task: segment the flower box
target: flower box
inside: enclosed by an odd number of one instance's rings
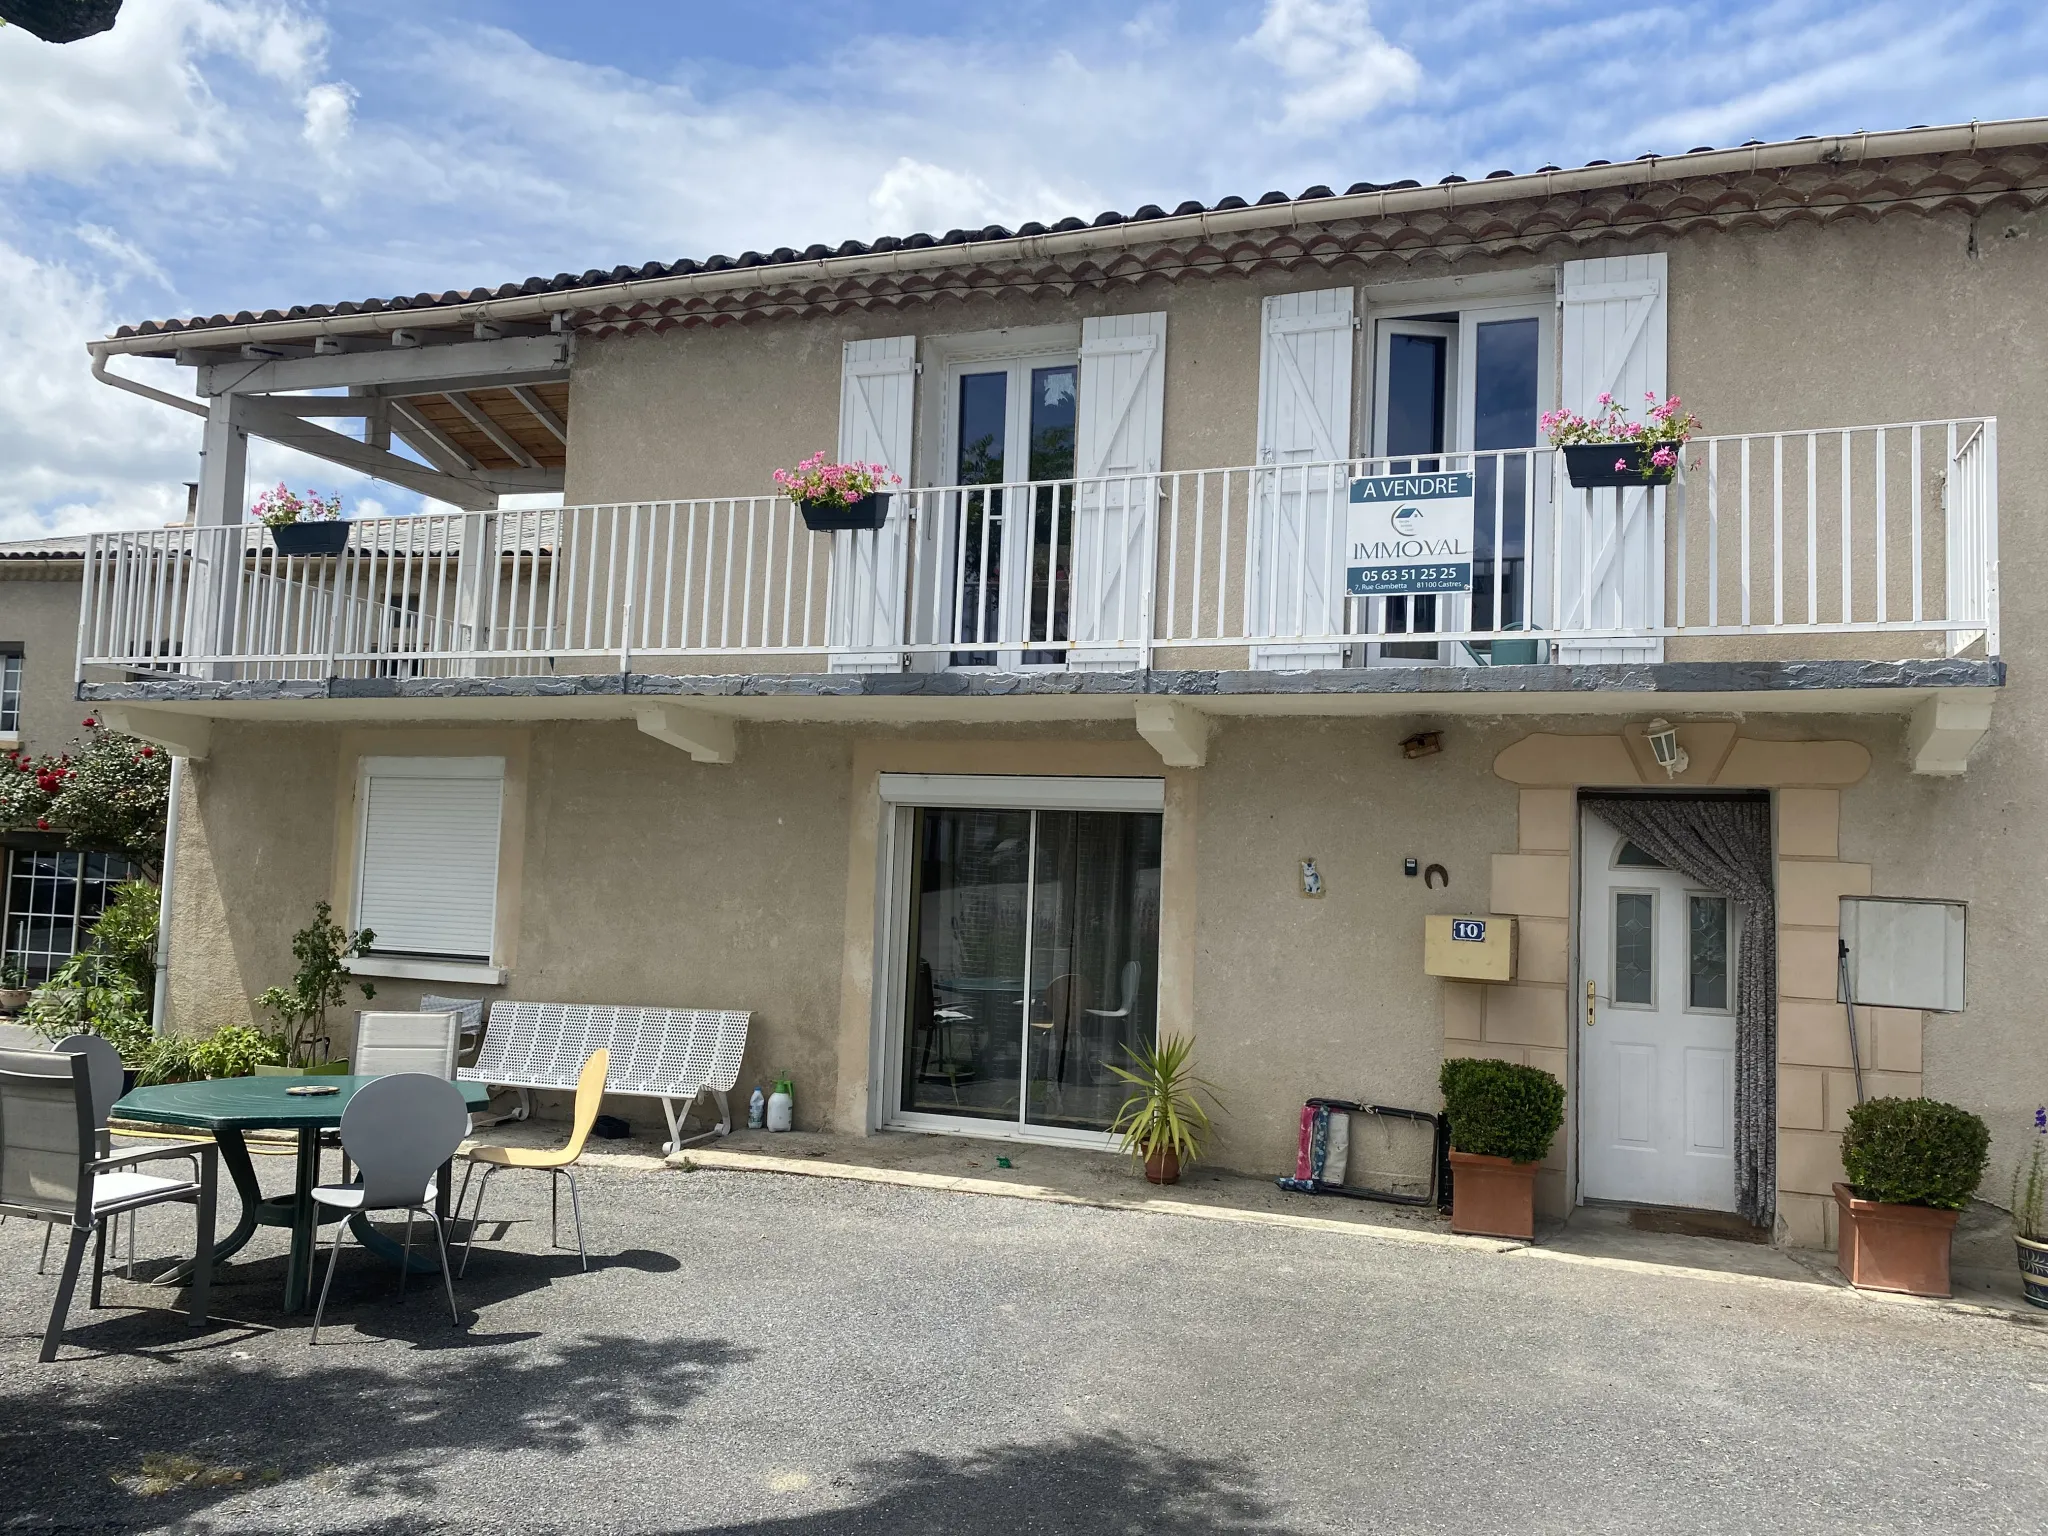
[[[1492,1236],[1529,1241],[1534,1239],[1534,1185],[1538,1164],[1518,1164],[1505,1157],[1465,1153],[1453,1149],[1448,1155],[1452,1171],[1452,1230],[1457,1233]]]
[[[795,504],[807,528],[813,532],[854,531],[871,531],[881,529],[886,521],[891,493],[877,491],[850,502],[799,501]]]
[[[339,555],[346,548],[351,524],[345,520],[318,520],[268,525],[268,532],[279,555],[286,556],[322,556]]]
[[[1950,1252],[1958,1212],[1924,1206],[1873,1201],[1857,1197],[1846,1183],[1832,1185],[1838,1209],[1838,1269],[1853,1287],[1933,1297],[1950,1297]]]
[[[2016,1236],[2015,1241],[2025,1300],[2032,1306],[2048,1309],[2048,1242]]]
[[[1581,489],[1669,484],[1676,475],[1676,464],[1663,468],[1645,465],[1648,455],[1655,450],[1640,443],[1616,443],[1568,444],[1562,449],[1571,486]]]

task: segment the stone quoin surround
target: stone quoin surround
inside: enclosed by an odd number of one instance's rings
[[[1871,866],[1839,860],[1840,790],[1861,781],[1871,765],[1868,750],[1850,741],[1782,741],[1744,737],[1733,722],[1678,725],[1691,766],[1673,779],[1656,766],[1640,724],[1616,734],[1531,734],[1500,752],[1494,773],[1519,789],[1518,847],[1493,857],[1490,912],[1518,919],[1517,980],[1504,985],[1444,982],[1444,1055],[1506,1059],[1550,1071],[1568,1086],[1567,1124],[1538,1173],[1538,1208],[1554,1218],[1567,1214],[1571,1197],[1573,988],[1572,929],[1579,790],[1647,787],[1774,790],[1779,929],[1776,1242],[1795,1247],[1831,1248],[1836,1238],[1831,1184],[1843,1178],[1839,1138],[1855,1096],[1843,1008],[1835,1000],[1839,896],[1871,894]],[[1872,1097],[1920,1093],[1922,1015],[1914,1010],[1858,1009],[1867,1088]]]

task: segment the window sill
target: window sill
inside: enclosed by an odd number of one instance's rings
[[[19,748],[22,744],[22,735],[17,731],[0,731],[0,752]]]
[[[503,985],[507,974],[505,968],[477,962],[372,955],[347,959],[344,963],[351,975],[411,980],[477,984],[491,986]]]

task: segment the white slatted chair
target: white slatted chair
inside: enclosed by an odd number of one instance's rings
[[[584,1061],[598,1048],[610,1053],[606,1093],[659,1099],[670,1131],[664,1151],[731,1132],[729,1094],[739,1075],[751,1014],[741,1010],[706,1010],[500,1001],[492,1004],[489,1029],[475,1065],[459,1070],[458,1079],[524,1089],[574,1090]],[[720,1122],[714,1129],[688,1136],[682,1133],[698,1097],[709,1092],[719,1106]]]
[[[417,1012],[363,1011],[357,1015],[355,1044],[350,1063],[353,1076],[380,1076],[413,1072],[453,1081],[460,1047],[460,1016],[453,1011]]]

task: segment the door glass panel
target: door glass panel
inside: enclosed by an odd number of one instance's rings
[[[915,846],[900,1107],[909,1111],[1015,1121],[1018,1109],[1031,815],[1028,811],[929,809],[915,812]]]
[[[1035,369],[1031,372],[1029,439],[1029,477],[1033,482],[1032,584],[1025,624],[1026,638],[1041,640],[1069,639],[1068,595],[1073,540],[1077,368],[1069,364]],[[1025,651],[1026,664],[1059,664],[1066,658],[1060,651]]]
[[[1481,458],[1475,461],[1475,544],[1473,628],[1524,628],[1524,578],[1528,493],[1526,458]],[[1538,426],[1539,325],[1534,317],[1478,323],[1476,330],[1474,369],[1474,449],[1481,453],[1535,446]],[[1500,624],[1494,623],[1495,567],[1500,573]]]
[[[1654,1006],[1654,894],[1647,892],[1616,892],[1614,898],[1614,967],[1612,999],[1615,1004]]]
[[[1129,1089],[1109,1068],[1131,1063],[1125,1047],[1155,1038],[1159,907],[1161,818],[1157,815],[1043,811],[1039,813],[1033,924],[1026,1119],[1034,1125],[1107,1130]]]
[[[1688,898],[1688,1006],[1698,1010],[1726,1011],[1729,1005],[1728,925],[1728,904],[1725,898],[1708,895],[1693,895]]]
[[[998,635],[1002,542],[1002,492],[966,491],[961,493],[956,533],[959,558],[956,567],[959,590],[958,638],[972,641],[995,641]],[[995,485],[1004,480],[1007,442],[1009,374],[1005,371],[969,374],[960,378],[955,481],[962,486]],[[992,665],[995,652],[953,652],[954,665]]]
[[[1668,867],[1631,840],[1622,839],[1614,860],[1616,867],[1625,868],[1651,868],[1660,869]]]
[[[1440,454],[1447,446],[1449,349],[1452,343],[1449,337],[1395,332],[1387,336],[1387,402],[1383,452],[1388,455]],[[1437,603],[1435,596],[1396,597],[1386,599],[1385,624],[1386,633],[1426,633],[1436,629]],[[1437,645],[1398,643],[1383,646],[1383,656],[1437,660]],[[1441,460],[1409,458],[1388,465],[1390,472],[1403,473],[1439,468]]]

